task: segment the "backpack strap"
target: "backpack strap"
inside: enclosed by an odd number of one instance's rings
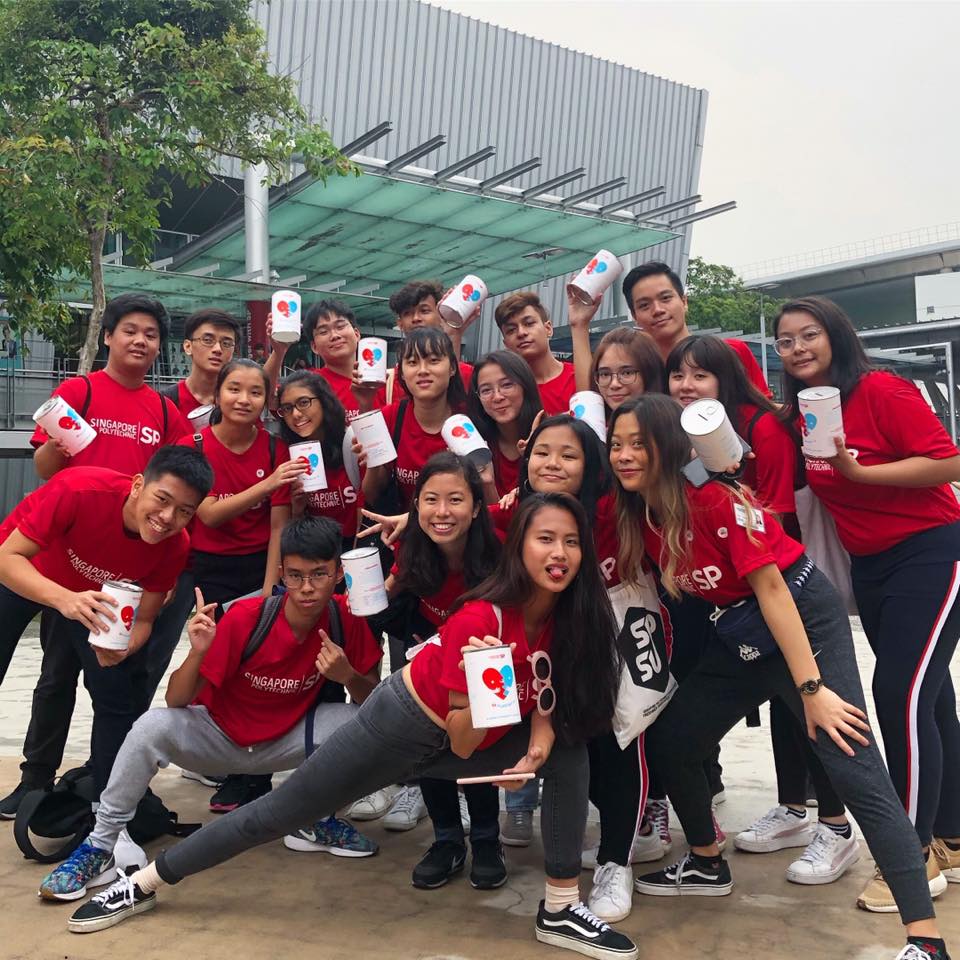
[[[179,381],[178,383],[168,384],[160,388],[157,392],[163,397],[167,398],[179,411],[180,407]]]
[[[339,607],[332,597],[328,602],[328,607],[329,625],[330,629],[329,634],[330,638],[334,644],[342,648],[344,647],[342,620],[341,617]]]
[[[395,449],[399,452],[400,440],[404,418],[409,404],[409,398],[405,397],[399,401],[396,419],[391,438]]]
[[[310,757],[316,748],[316,743],[314,739],[315,717],[318,708],[324,699],[324,691],[328,691],[333,681],[326,680],[319,685],[319,691],[315,700],[305,715],[304,734],[304,741],[305,756]],[[343,629],[340,611],[335,599],[331,598],[328,603],[329,635],[331,641],[343,649]],[[338,690],[345,691],[342,685],[336,684]],[[336,702],[340,699],[339,695],[330,702]]]
[[[265,599],[261,607],[257,622],[246,643],[240,661],[242,663],[250,659],[262,645],[277,619],[281,609],[284,595],[274,595]]]
[[[88,375],[84,374],[82,377],[86,387],[85,398],[79,412],[81,418],[86,419],[92,398],[92,384]]]
[[[203,439],[202,434],[198,432],[194,434],[192,438],[195,448],[202,453],[203,451]]]
[[[271,470],[272,473],[276,468],[276,455],[277,439],[275,434],[268,432],[269,457]]]
[[[744,438],[749,446],[753,448],[752,438],[755,426],[758,421],[767,411],[758,408],[747,424]]]
[[[160,394],[163,426],[162,436],[165,438],[167,434],[169,425],[169,415],[167,403],[168,399],[170,399]],[[177,410],[176,404],[174,406]]]
[[[74,835],[64,840],[63,844],[55,850],[41,852],[34,845],[30,836],[30,823],[40,806],[55,792],[51,789],[39,789],[28,792],[23,798],[18,808],[14,826],[14,834],[15,842],[25,858],[42,863],[53,863],[66,859],[80,844],[92,828],[94,820],[92,809],[89,818],[79,823]]]

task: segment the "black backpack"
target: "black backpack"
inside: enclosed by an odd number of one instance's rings
[[[25,858],[43,863],[59,862],[68,857],[87,837],[96,822],[91,806],[96,796],[92,770],[86,765],[66,771],[53,786],[27,793],[19,806],[14,825],[14,838]],[[186,836],[200,828],[200,823],[178,823],[178,814],[167,809],[159,798],[148,789],[138,805],[135,815],[127,825],[128,833],[135,843],[142,844],[165,835]],[[35,846],[32,836],[61,842],[41,851]]]
[[[176,410],[177,408],[177,399],[168,397],[162,390],[157,392],[160,397],[161,408],[163,424],[162,436],[166,436],[169,422],[169,416],[167,400],[170,400]],[[88,375],[84,374],[82,377],[86,386],[86,391],[84,400],[79,413],[80,417],[85,419],[87,415],[92,398],[92,384]]]

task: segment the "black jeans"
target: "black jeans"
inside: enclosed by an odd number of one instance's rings
[[[435,839],[439,842],[450,842],[464,845],[465,837],[461,818],[457,785],[454,781],[423,777],[419,782],[425,805],[434,827]],[[470,843],[498,838],[499,834],[499,789],[489,784],[464,785],[463,789],[470,817]]]
[[[589,798],[598,809],[600,815],[601,839],[597,859],[598,864],[614,862],[627,867],[641,812],[642,781],[640,759],[640,748],[636,739],[622,751],[614,734],[609,732],[592,739],[587,745],[590,765]]]
[[[30,622],[43,608],[37,603],[24,598],[0,584],[0,622],[4,627],[0,643],[0,684],[3,681],[19,641]]]
[[[691,846],[707,846],[715,841],[708,783],[702,764],[716,742],[752,709],[778,695],[799,721],[805,724],[803,703],[782,655],[777,653],[757,661],[746,663],[719,642],[709,650],[646,735],[647,753],[655,758],[675,810]],[[840,795],[856,819],[876,861],[892,891],[904,924],[934,916],[920,843],[897,796],[873,737],[868,748],[853,743],[854,757],[845,755],[822,730],[811,744]],[[837,592],[819,570],[814,571],[796,602],[825,685],[842,699],[866,711],[846,610]]]

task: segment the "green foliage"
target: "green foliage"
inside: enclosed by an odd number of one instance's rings
[[[107,234],[123,232],[126,254],[141,264],[149,258],[160,208],[171,199],[167,178],[177,175],[193,187],[212,180],[218,158],[231,157],[246,163],[265,163],[272,183],[289,177],[290,154],[300,154],[308,171],[319,177],[360,173],[337,149],[323,125],[311,123],[298,99],[292,78],[271,74],[262,32],[251,18],[246,0],[0,0],[0,293],[22,325],[58,324],[65,312],[55,305],[58,280],[68,273],[91,274],[95,324],[104,296],[98,263]]]
[[[716,328],[726,331],[754,332],[759,330],[760,306],[760,292],[745,289],[743,281],[732,268],[722,265],[707,263],[701,258],[691,258],[686,279],[686,290],[689,302],[687,319],[689,324],[702,330]],[[768,322],[784,301],[763,296],[763,310]]]

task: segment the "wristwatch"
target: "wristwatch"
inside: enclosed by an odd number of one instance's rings
[[[822,678],[808,679],[797,686],[798,692],[802,695],[811,696],[817,693],[824,684]]]

